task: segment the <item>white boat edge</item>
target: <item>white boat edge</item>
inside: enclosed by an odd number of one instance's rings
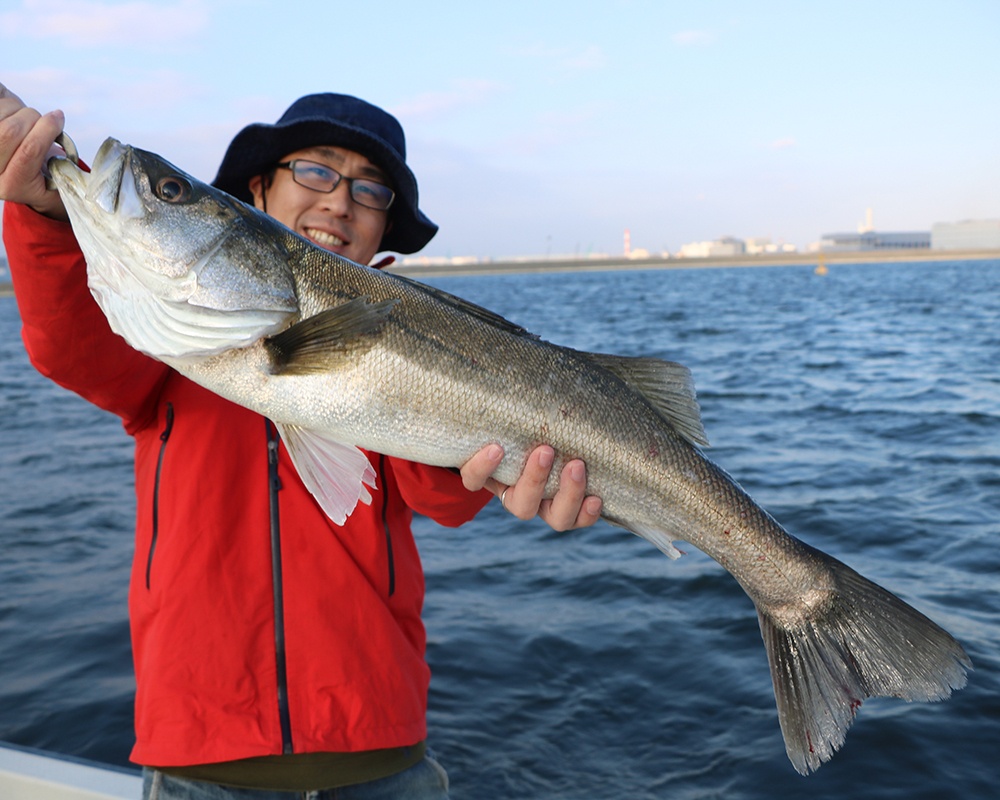
[[[0,742],[0,797],[4,800],[139,800],[142,796],[142,779],[139,771]]]

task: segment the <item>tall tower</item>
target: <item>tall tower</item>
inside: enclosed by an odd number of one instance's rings
[[[870,207],[866,209],[865,222],[858,225],[858,233],[867,233],[873,231],[873,211]]]
[[[625,258],[629,258],[631,250],[630,237],[630,231],[627,227],[624,231],[624,254]]]

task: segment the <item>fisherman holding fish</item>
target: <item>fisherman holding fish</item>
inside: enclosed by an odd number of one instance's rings
[[[409,523],[415,511],[451,527],[471,520],[494,495],[519,519],[539,517],[558,531],[591,525],[601,514],[601,499],[586,495],[586,468],[578,459],[563,465],[557,495],[542,498],[554,460],[551,446],[531,451],[520,477],[509,486],[491,477],[505,455],[499,445],[486,446],[457,471],[368,452],[371,502],[359,504],[343,525],[333,523],[306,490],[271,422],[196,385],[169,367],[132,349],[111,328],[88,290],[86,265],[58,192],[46,190],[44,167],[65,124],[61,111],[39,114],[0,84],[0,197],[4,203],[4,237],[28,354],[41,373],[120,418],[135,440],[136,544],[130,590],[130,620],[137,682],[134,761],[145,767],[145,798],[269,798],[302,797],[375,798],[447,798],[447,776],[426,749],[427,665],[422,621],[423,575]],[[438,228],[419,210],[416,180],[406,163],[403,130],[390,114],[353,96],[322,94],[299,98],[275,124],[251,124],[234,137],[214,184],[271,215],[318,246],[366,265],[382,252],[415,253],[428,243]]]
[[[787,531],[701,450],[707,440],[689,369],[658,358],[586,352],[543,340],[491,311],[425,284],[350,261],[386,248],[406,252],[422,247],[435,229],[418,210],[415,180],[405,165],[402,133],[393,117],[354,98],[321,94],[301,99],[274,125],[252,125],[236,137],[212,187],[153,153],[107,138],[86,172],[63,135],[64,154],[47,159],[48,180],[60,194],[73,231],[19,204],[6,213],[9,257],[29,354],[42,371],[121,417],[136,440],[137,548],[129,598],[138,685],[134,761],[151,766],[150,785],[204,788],[210,784],[309,789],[396,773],[394,784],[430,775],[440,797],[446,783],[424,754],[427,671],[419,612],[424,586],[408,523],[413,509],[451,525],[466,521],[494,494],[519,514],[540,515],[556,528],[590,523],[595,513],[677,558],[676,539],[695,546],[727,570],[755,604],[787,755],[801,774],[816,770],[839,749],[864,699],[880,696],[926,701],[943,699],[965,684],[971,661],[953,636],[902,599]],[[7,170],[0,169],[0,196],[25,199],[42,191],[38,171],[62,119],[48,117],[46,136],[25,136],[17,112],[6,132]]]

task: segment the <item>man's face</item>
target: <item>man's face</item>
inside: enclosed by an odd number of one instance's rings
[[[253,177],[249,183],[256,207],[263,210],[265,194],[267,213],[296,232],[322,247],[358,263],[368,264],[377,252],[387,225],[387,211],[373,209],[355,202],[350,195],[348,181],[342,179],[334,190],[328,193],[319,192],[295,183],[290,169],[276,169],[272,183],[266,186],[264,176]],[[346,178],[368,178],[390,186],[386,174],[363,155],[345,148],[324,146],[303,149],[286,155],[281,162],[304,159],[331,167]]]

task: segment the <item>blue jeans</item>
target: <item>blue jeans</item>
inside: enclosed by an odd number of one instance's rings
[[[448,778],[444,769],[429,753],[423,760],[403,772],[371,782],[322,791],[294,792],[242,789],[173,777],[152,769],[144,769],[143,800],[438,800],[448,800]]]

